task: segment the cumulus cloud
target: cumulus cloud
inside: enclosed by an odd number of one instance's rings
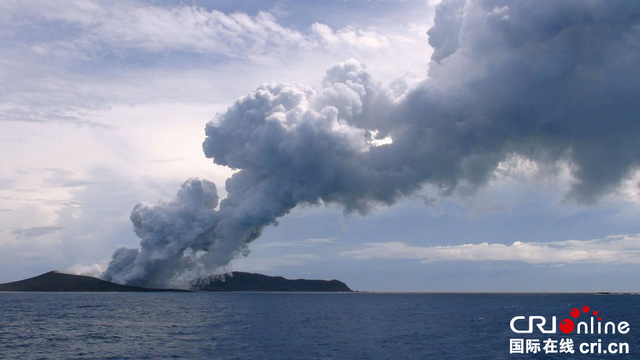
[[[441,261],[501,261],[522,262],[532,264],[616,263],[640,264],[640,235],[615,235],[603,239],[587,240],[571,240],[541,243],[537,242],[523,242],[517,241],[510,245],[495,243],[468,244],[452,246],[434,246],[430,247],[412,246],[402,242],[367,243],[363,249],[342,252],[341,256],[358,260],[385,259],[393,260],[402,259],[415,259],[426,263]]]
[[[579,1],[544,1],[538,2],[469,0],[465,2],[445,0],[438,8],[433,28],[429,32],[434,51],[428,78],[416,85],[387,88],[377,83],[362,64],[353,59],[329,69],[320,90],[296,83],[266,84],[238,100],[206,126],[204,153],[216,163],[239,170],[226,182],[227,197],[209,226],[197,223],[201,233],[190,231],[187,237],[196,238],[194,251],[203,251],[200,261],[208,269],[224,266],[262,233],[262,229],[301,204],[336,203],[348,212],[367,213],[373,206],[392,204],[426,186],[436,187],[443,196],[460,191],[469,194],[489,182],[505,161],[519,157],[543,166],[568,162],[574,182],[567,196],[580,202],[593,202],[619,187],[640,165],[640,144],[634,135],[640,132],[640,109],[636,101],[640,97],[639,2]],[[503,245],[484,245],[474,247],[488,254],[502,252]],[[181,263],[179,251],[170,256],[176,263]],[[158,241],[144,242],[169,245],[169,249],[185,249]],[[506,248],[510,252],[527,245],[517,244]]]

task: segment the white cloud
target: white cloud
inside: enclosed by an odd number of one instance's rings
[[[328,25],[320,23],[314,23],[311,27],[312,32],[317,35],[320,42],[320,44],[333,47],[348,45],[357,48],[379,49],[388,47],[390,45],[390,41],[388,37],[377,33],[376,31],[370,30],[360,30],[349,27],[333,31]]]
[[[319,238],[315,239],[308,239],[296,241],[283,241],[261,242],[256,243],[252,245],[252,249],[284,248],[310,247],[324,246],[335,243],[335,239],[331,238]]]
[[[522,262],[532,264],[562,264],[585,263],[621,263],[640,264],[640,234],[635,235],[613,235],[605,238],[584,241],[578,240],[569,240],[543,243],[537,242],[523,242],[517,241],[510,245],[495,243],[468,244],[449,246],[434,246],[428,247],[412,246],[402,242],[387,242],[367,243],[363,249],[342,252],[341,256],[360,260],[383,259],[395,260],[400,259],[415,259],[426,263],[441,261],[503,261]]]
[[[278,24],[271,14],[261,11],[255,18],[243,13],[226,14],[219,11],[208,11],[204,9],[184,6],[171,9],[166,9],[149,6],[140,6],[129,9],[120,7],[107,11],[105,17],[98,20],[96,26],[92,28],[89,37],[118,46],[130,47],[150,51],[182,50],[218,53],[227,56],[238,56],[246,54],[248,50],[256,54],[263,54],[278,48],[293,48],[306,45],[305,38],[299,33]]]
[[[207,104],[214,102],[226,104],[261,83],[280,79],[316,82],[327,67],[346,58],[355,57],[366,61],[389,79],[424,67],[429,55],[424,31],[416,34],[411,24],[400,27],[383,27],[376,18],[364,28],[316,23],[296,28],[264,11],[257,11],[255,16],[240,12],[224,12],[189,6],[162,7],[143,2],[127,1],[100,2],[50,1],[35,1],[27,3],[10,1],[0,3],[0,34],[7,35],[0,38],[0,73],[5,79],[0,106],[0,122],[17,122],[50,123],[112,128],[110,122],[90,116],[113,106],[175,102]],[[417,43],[425,44],[424,53],[414,51]],[[386,52],[396,54],[398,58],[390,62]],[[320,36],[316,30],[323,28],[325,36]]]
[[[227,13],[193,6],[178,6],[169,8],[134,2],[116,2],[107,4],[98,2],[86,2],[82,3],[60,1],[38,3],[39,6],[24,7],[16,3],[5,4],[4,9],[9,25],[35,27],[38,21],[57,23],[72,30],[64,32],[54,32],[50,34],[54,39],[48,38],[32,41],[31,50],[41,55],[67,55],[90,58],[101,52],[113,52],[116,57],[124,55],[118,50],[140,50],[150,52],[180,51],[217,54],[230,58],[243,58],[278,53],[327,48],[381,49],[390,45],[390,39],[373,29],[358,29],[351,27],[336,29],[321,23],[313,23],[307,31],[302,32],[283,25],[269,12],[259,11],[254,17],[242,12]],[[16,30],[10,33],[19,36],[20,32]]]

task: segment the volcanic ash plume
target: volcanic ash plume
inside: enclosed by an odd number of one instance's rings
[[[140,239],[141,249],[120,248],[115,251],[108,268],[102,276],[106,280],[132,285],[157,287],[166,286],[171,279],[183,272],[193,271],[197,269],[194,259],[195,254],[207,245],[197,243],[198,235],[218,222],[219,215],[214,209],[218,204],[218,197],[215,185],[207,180],[189,179],[182,186],[174,200],[167,202],[161,201],[155,204],[139,203],[134,208],[130,217],[136,234]],[[186,256],[186,251],[193,256]]]
[[[379,86],[361,64],[354,59],[330,68],[319,90],[295,83],[264,85],[239,100],[207,125],[203,152],[217,164],[240,170],[225,182],[228,195],[217,210],[216,186],[204,180],[187,180],[174,201],[137,205],[131,216],[137,236],[141,237],[141,249],[117,249],[104,278],[135,285],[162,286],[186,277],[205,274],[227,264],[236,256],[248,253],[247,244],[259,237],[263,229],[300,204],[337,203],[347,211],[364,214],[375,204],[389,205],[427,185],[438,189],[443,196],[464,188],[467,194],[490,180],[500,162],[516,155],[552,167],[559,162],[570,163],[574,182],[568,196],[580,202],[592,202],[618,187],[640,165],[640,105],[640,46],[640,3],[635,1],[451,1],[440,3],[428,40],[435,49],[427,79],[412,87],[400,80],[387,88]]]

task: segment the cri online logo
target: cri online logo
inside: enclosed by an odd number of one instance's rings
[[[630,331],[629,323],[625,321],[615,323],[611,321],[603,323],[598,311],[593,311],[587,321],[581,321],[576,324],[572,319],[567,318],[561,321],[559,327],[560,331],[565,334],[571,334],[575,329],[577,334],[613,334],[617,333],[626,334]],[[517,326],[516,323],[523,323],[527,318],[524,316],[515,316],[510,323],[511,330],[516,333],[533,333],[535,326],[539,329],[541,333],[556,333],[556,316],[552,317],[550,328],[545,329],[548,320],[543,316],[528,316],[528,325],[527,329],[522,329],[523,325]],[[577,308],[573,308],[570,312],[570,316],[575,319],[579,318],[583,314],[589,317],[590,309],[588,306],[583,306],[581,311]]]

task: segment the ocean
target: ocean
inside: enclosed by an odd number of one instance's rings
[[[0,293],[0,359],[610,359],[639,359],[640,296],[629,295],[557,294],[394,294],[372,293],[198,293]],[[591,317],[598,323],[594,310],[602,323],[611,322],[625,331],[624,322],[628,322],[627,333],[589,334],[563,333],[559,330],[552,334],[541,333],[537,327],[532,334],[516,333],[509,326],[514,316],[526,316],[514,322],[517,331],[527,331],[529,316],[544,316],[547,322],[543,329],[549,329],[552,315],[559,323],[566,318],[589,325]],[[585,309],[586,305],[590,309],[576,318],[569,316],[572,308]],[[569,339],[573,342],[573,355],[567,345]],[[627,344],[628,354],[612,354],[626,350],[623,344]]]

